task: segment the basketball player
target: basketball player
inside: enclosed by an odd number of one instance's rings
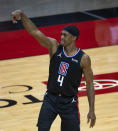
[[[89,105],[89,111],[87,117],[89,123],[90,121],[90,127],[92,127],[95,125],[96,119],[94,105],[95,98],[94,94],[93,79],[93,75],[91,67],[91,61],[88,55],[84,53],[81,49],[78,49],[75,45],[77,39],[78,39],[79,35],[79,31],[77,27],[72,25],[71,25],[64,27],[61,33],[61,40],[60,44],[54,39],[46,36],[41,32],[37,28],[32,22],[24,13],[24,12],[20,10],[15,10],[17,11],[12,12],[12,19],[13,23],[17,23],[17,22],[20,18],[24,27],[40,44],[41,45],[49,49],[50,61],[49,76],[48,81],[47,90],[44,96],[44,99],[40,112],[37,127],[38,125],[38,131],[49,131],[51,126],[57,115],[59,115],[61,119],[61,131],[80,131],[80,123],[78,105],[78,100],[77,96],[78,90],[78,86],[80,85],[82,74],[83,72],[85,79],[86,83],[87,93]]]

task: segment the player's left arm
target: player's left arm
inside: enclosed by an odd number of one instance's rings
[[[93,127],[94,126],[96,121],[95,110],[95,96],[93,82],[93,72],[91,66],[91,62],[90,57],[86,54],[85,53],[82,57],[81,62],[82,63],[80,63],[83,70],[84,77],[86,82],[87,94],[89,105],[89,112],[87,116],[88,122],[87,120],[88,124],[90,121],[90,127]]]

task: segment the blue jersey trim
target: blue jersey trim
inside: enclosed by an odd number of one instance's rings
[[[63,53],[66,58],[72,58],[76,56],[80,51],[80,48],[78,51],[74,56],[67,56],[64,51],[64,46],[63,48]]]

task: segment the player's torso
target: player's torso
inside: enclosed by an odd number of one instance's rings
[[[77,93],[77,88],[79,85],[81,80],[82,74],[82,69],[80,65],[81,58],[83,54],[83,53],[79,48],[78,51],[75,55],[70,57],[66,56],[66,53],[65,55],[64,50],[62,46],[58,46],[60,47],[57,50],[57,51],[52,58],[50,62],[49,75],[48,85],[47,87],[50,92],[57,93],[63,93],[63,94],[68,96],[73,95]]]

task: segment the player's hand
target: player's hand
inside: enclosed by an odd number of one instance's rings
[[[19,21],[23,12],[21,10],[17,10],[11,13],[12,22],[15,24],[18,22],[18,19]]]
[[[91,122],[90,123],[90,128],[91,128],[95,125],[96,121],[96,117],[94,112],[92,111],[90,111],[87,116],[87,123]]]

